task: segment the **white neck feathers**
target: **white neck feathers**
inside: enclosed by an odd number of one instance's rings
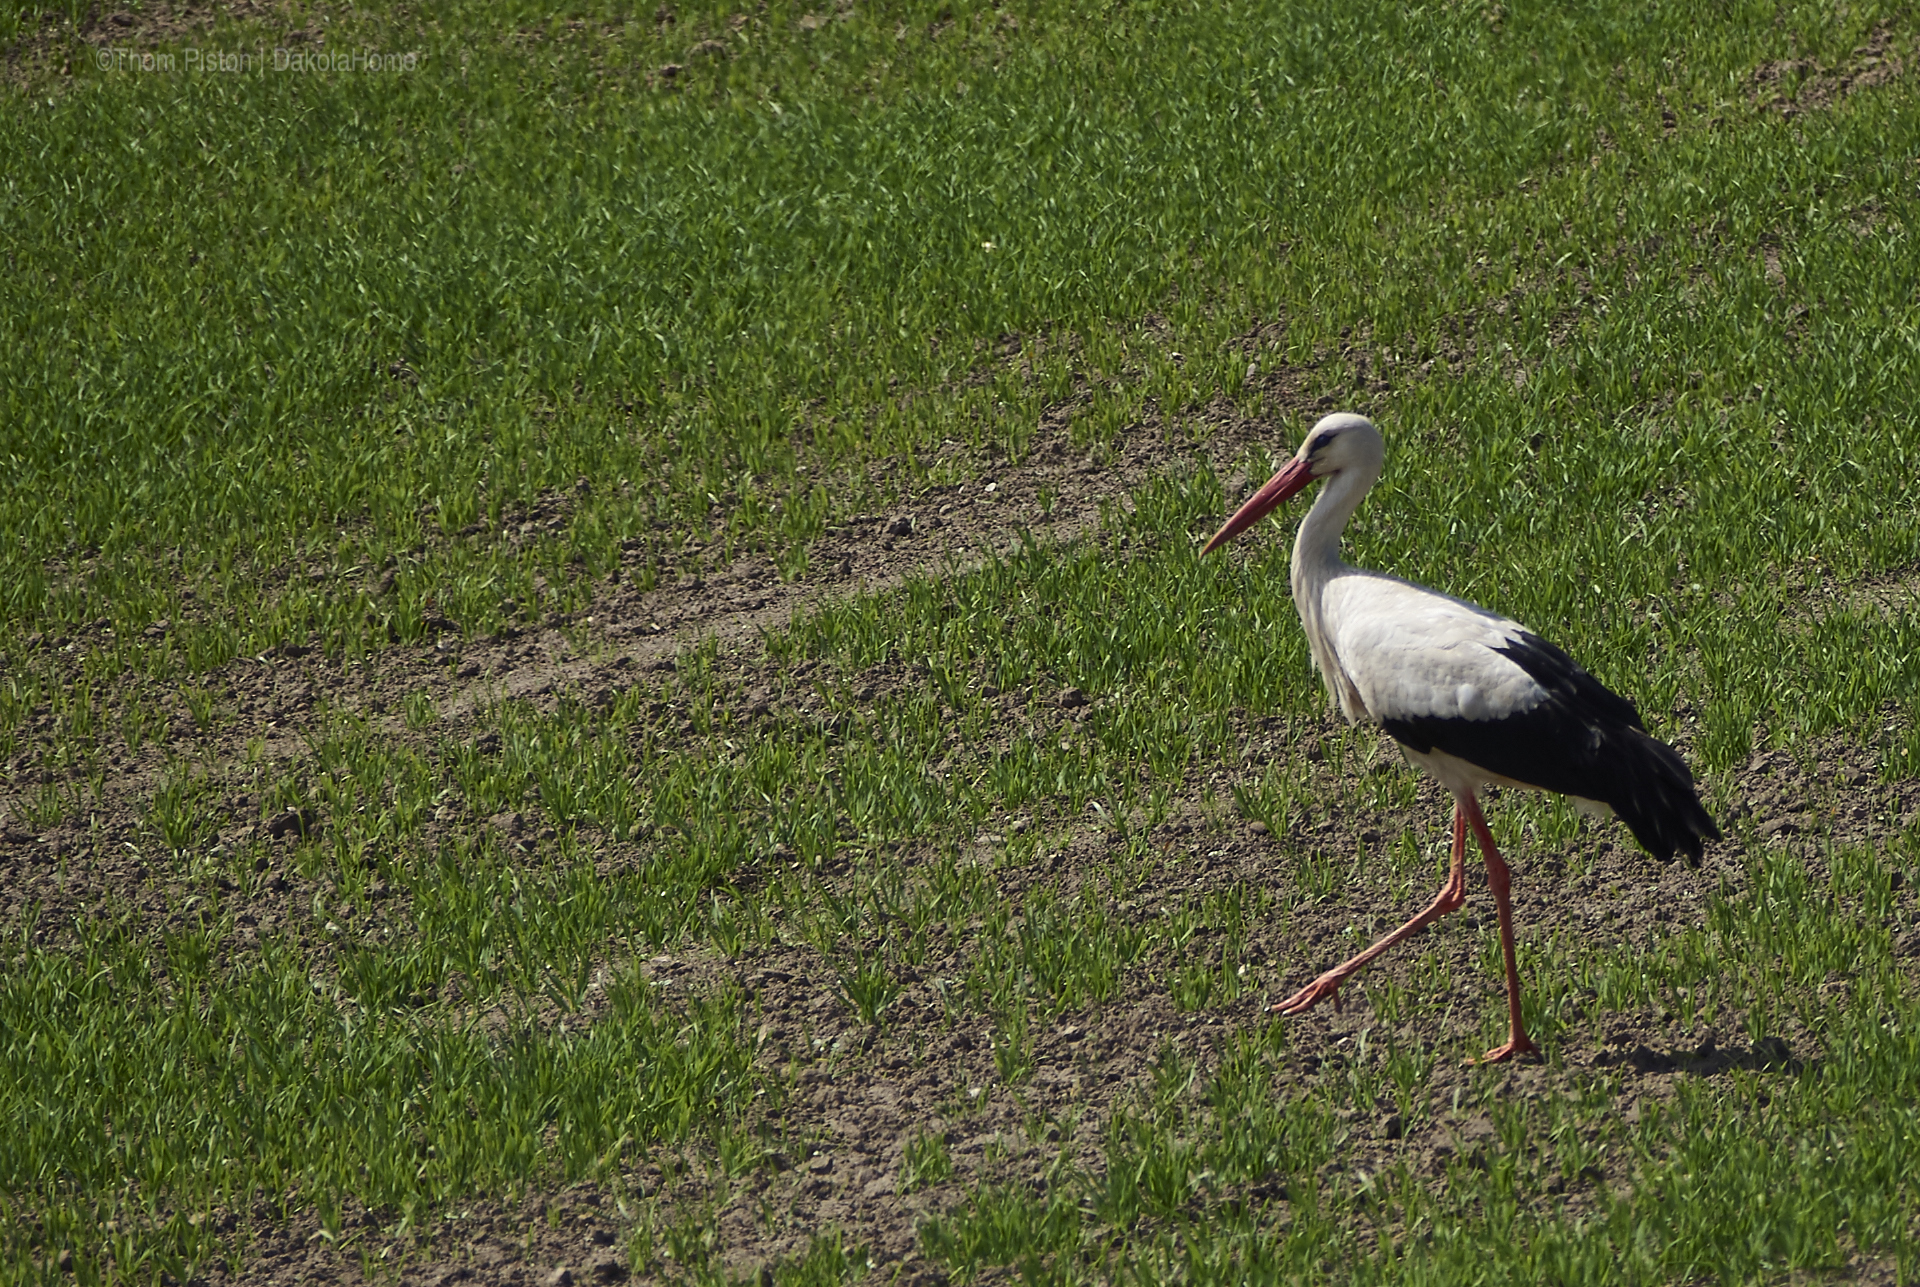
[[[1377,466],[1343,468],[1329,477],[1299,529],[1291,557],[1291,585],[1296,607],[1314,659],[1327,688],[1350,721],[1365,717],[1357,694],[1342,672],[1328,631],[1323,609],[1323,593],[1327,584],[1348,569],[1340,555],[1340,539],[1347,522],[1381,472]]]

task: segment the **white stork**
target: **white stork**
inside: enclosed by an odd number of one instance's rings
[[[1319,420],[1293,459],[1244,504],[1206,545],[1203,555],[1226,543],[1316,480],[1328,481],[1300,527],[1290,563],[1292,592],[1316,667],[1347,720],[1378,723],[1397,741],[1407,759],[1435,777],[1455,798],[1450,875],[1433,901],[1408,922],[1270,1009],[1296,1015],[1337,994],[1341,984],[1385,949],[1465,904],[1465,833],[1471,828],[1483,853],[1498,917],[1510,1016],[1510,1040],[1483,1056],[1491,1062],[1538,1050],[1523,1029],[1509,896],[1510,873],[1493,841],[1474,793],[1488,783],[1562,793],[1594,812],[1618,814],[1644,848],[1663,860],[1679,851],[1697,863],[1705,841],[1721,835],[1696,795],[1690,771],[1676,751],[1647,734],[1632,703],[1607,689],[1558,648],[1497,613],[1398,578],[1345,565],[1337,548],[1344,526],[1382,471],[1385,444],[1371,420],[1356,414],[1334,414]]]

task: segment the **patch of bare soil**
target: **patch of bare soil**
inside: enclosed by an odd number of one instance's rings
[[[1892,569],[1849,587],[1831,590],[1835,608],[1877,613],[1888,617],[1911,611],[1920,601],[1920,565],[1912,565],[1902,568]]]
[[[73,76],[75,56],[91,59],[103,70],[115,69],[110,59],[113,50],[131,54],[203,39],[220,23],[242,21],[267,26],[284,43],[325,42],[324,28],[300,26],[293,17],[295,6],[263,0],[182,0],[178,3],[159,0],[138,4],[92,3],[76,16],[63,6],[48,4],[39,14],[37,23],[24,20],[14,41],[0,51],[10,79],[19,79],[31,70]]]
[[[1896,44],[1894,20],[1887,19],[1876,25],[1865,42],[1853,50],[1839,66],[1826,66],[1811,58],[1781,59],[1759,65],[1752,74],[1749,95],[1754,103],[1777,111],[1788,120],[1805,113],[1827,109],[1853,92],[1886,83],[1903,74],[1907,63]]]

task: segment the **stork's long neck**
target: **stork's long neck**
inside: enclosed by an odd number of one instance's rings
[[[1299,528],[1292,554],[1291,579],[1295,598],[1301,601],[1304,590],[1317,590],[1346,566],[1340,557],[1339,546],[1344,527],[1377,477],[1377,473],[1343,469],[1329,478]]]
[[[1365,714],[1352,708],[1354,697],[1344,690],[1351,686],[1342,682],[1323,603],[1326,584],[1348,569],[1340,555],[1339,544],[1345,525],[1379,475],[1378,467],[1371,470],[1347,468],[1329,477],[1299,528],[1291,559],[1291,585],[1295,603],[1315,661],[1329,691],[1351,721]]]

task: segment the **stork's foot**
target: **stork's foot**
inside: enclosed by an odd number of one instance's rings
[[[1505,1044],[1489,1050],[1481,1058],[1480,1063],[1496,1063],[1503,1062],[1515,1056],[1537,1055],[1539,1051],[1537,1046],[1523,1034],[1519,1034]]]
[[[1324,974],[1290,997],[1269,1007],[1267,1012],[1294,1015],[1303,1014],[1321,1002],[1330,1000],[1337,1012],[1342,1007],[1338,989],[1349,975],[1337,969]]]

